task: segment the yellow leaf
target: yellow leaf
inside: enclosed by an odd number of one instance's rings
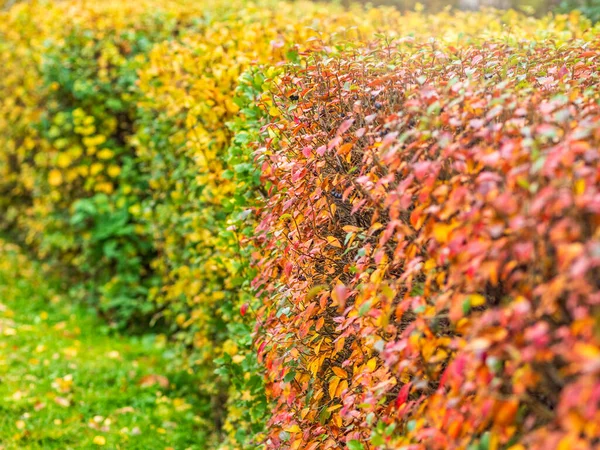
[[[93,443],[99,446],[104,446],[106,443],[106,438],[103,436],[95,436],[93,440]]]
[[[114,153],[112,150],[108,149],[101,149],[97,154],[98,158],[105,160],[111,159],[114,155]]]
[[[100,163],[93,163],[90,167],[90,172],[93,176],[97,174],[102,171],[104,166]]]
[[[425,270],[428,271],[435,268],[436,266],[436,264],[435,259],[431,258],[425,262],[424,267]]]
[[[343,427],[342,426],[342,420],[341,416],[337,413],[335,414],[333,414],[332,419],[333,423],[339,428]]]
[[[301,418],[304,419],[310,411],[310,408],[304,408],[301,412]]]
[[[68,167],[71,163],[71,158],[66,153],[62,153],[58,155],[57,162],[56,162],[59,167],[64,168]]]
[[[345,338],[343,337],[337,340],[334,347],[334,351],[332,357],[334,356],[341,351],[344,347],[345,342]]]
[[[594,360],[600,357],[600,349],[592,344],[581,342],[577,342],[574,346],[574,350],[578,355],[587,360]]]
[[[63,178],[61,173],[58,169],[55,169],[51,170],[48,177],[48,181],[51,186],[58,186],[63,183]]]
[[[322,338],[315,348],[314,351],[315,349],[315,354],[318,355],[320,351],[320,348],[325,339],[326,338]]]
[[[369,360],[366,365],[370,370],[372,372],[376,369],[377,363],[377,359],[374,357]]]
[[[483,305],[486,303],[486,299],[483,295],[475,294],[469,296],[469,301],[471,306],[475,307]]]
[[[329,395],[331,399],[335,398],[335,396],[338,386],[340,382],[340,378],[336,376],[334,376],[330,379],[329,384],[329,390],[328,388]]]
[[[446,243],[448,240],[450,234],[455,227],[455,225],[449,224],[440,223],[436,223],[433,227],[433,234],[436,240],[441,243]]]
[[[491,450],[497,450],[499,445],[499,439],[497,434],[495,433],[491,433],[490,438],[488,449]]]
[[[279,117],[281,114],[279,110],[274,106],[271,106],[269,109],[269,114],[274,117]]]
[[[110,176],[114,178],[118,176],[121,172],[121,168],[120,167],[115,165],[110,165],[107,171],[109,175]]]
[[[337,391],[336,395],[339,396],[340,396],[342,392],[346,390],[348,388],[348,384],[347,380],[342,380],[339,385]]]
[[[342,246],[338,239],[332,236],[328,236],[327,239],[328,243],[333,246],[338,248],[342,248]]]
[[[575,437],[571,436],[566,436],[561,439],[561,440],[558,445],[557,450],[570,450],[575,447],[574,446],[576,439]]]
[[[291,433],[295,433],[300,431],[300,427],[299,426],[295,424],[296,425],[289,426],[283,430]]]
[[[317,373],[320,367],[321,363],[320,364],[320,360],[317,356],[308,366],[308,368],[314,377]]]

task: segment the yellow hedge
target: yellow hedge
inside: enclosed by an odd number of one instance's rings
[[[144,183],[136,174],[129,140],[135,129],[135,79],[153,43],[175,38],[193,26],[202,13],[198,3],[188,5],[182,1],[143,0],[138,2],[107,1],[103,2],[57,2],[35,1],[20,4],[0,15],[0,64],[5,75],[0,81],[0,94],[5,100],[0,108],[0,178],[1,205],[3,209],[2,226],[9,228],[40,255],[65,263],[74,272],[83,273],[101,287],[98,293],[104,309],[121,310],[124,317],[140,315],[135,299],[144,291],[136,287],[149,275],[144,266],[145,255],[151,253],[152,248],[141,226],[132,223],[123,211],[126,204],[134,202],[144,188]],[[87,203],[77,204],[79,199],[95,199]]]

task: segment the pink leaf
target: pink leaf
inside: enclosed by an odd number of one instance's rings
[[[344,121],[342,123],[338,129],[337,134],[337,136],[339,136],[346,132],[352,125],[354,123],[354,119],[351,118]]]

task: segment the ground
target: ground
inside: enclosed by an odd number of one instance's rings
[[[31,261],[15,246],[0,240],[0,450],[17,449],[67,449],[96,448],[125,449],[203,449],[202,421],[194,393],[189,391],[189,374],[172,371],[174,355],[165,346],[160,336],[147,335],[135,337],[116,334],[97,318],[93,310],[74,305],[59,287],[59,280],[44,275],[41,266]]]

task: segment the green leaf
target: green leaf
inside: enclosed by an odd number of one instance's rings
[[[348,450],[364,450],[364,446],[363,445],[360,441],[356,440],[352,440],[347,443]]]
[[[296,374],[296,372],[292,370],[286,374],[284,378],[284,381],[289,383],[290,382],[295,378]]]

